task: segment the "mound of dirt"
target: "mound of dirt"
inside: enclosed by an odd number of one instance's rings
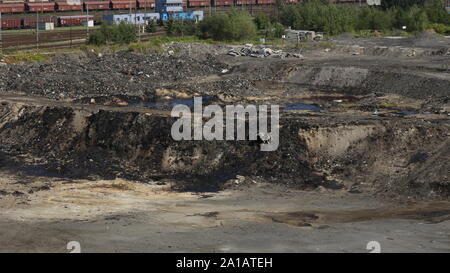
[[[333,37],[333,40],[341,41],[345,41],[355,39],[355,37],[352,33],[348,32],[345,32],[347,33],[343,33],[339,35]]]
[[[416,41],[433,40],[441,39],[436,35],[437,34],[431,32],[425,31],[418,34],[414,37]]]
[[[439,44],[450,46],[450,41],[447,39],[442,38],[433,33],[425,31],[415,36],[416,37],[409,38],[407,42],[410,42],[412,46],[421,47],[433,47]]]
[[[138,55],[130,52],[123,51],[115,54],[100,56],[88,56],[79,59],[62,56],[51,62],[45,63],[31,63],[2,66],[0,70],[0,91],[6,91],[17,90],[32,95],[43,96],[56,99],[65,98],[78,98],[86,96],[116,95],[120,94],[124,95],[153,97],[154,89],[180,81],[185,81],[189,78],[219,73],[224,69],[224,65],[216,61],[212,55],[206,55],[204,60],[193,59],[188,56],[179,57],[159,54]]]

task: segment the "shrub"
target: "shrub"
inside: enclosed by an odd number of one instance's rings
[[[226,14],[215,14],[211,16],[205,18],[205,20],[200,23],[199,31],[200,30],[199,36],[202,38],[211,38],[215,40],[224,41],[238,41],[254,39],[257,34],[256,30],[257,28],[251,16],[247,12],[234,10]]]
[[[196,21],[192,20],[179,20],[169,19],[164,25],[166,32],[167,36],[180,35],[193,35],[197,34],[198,28]]]
[[[286,32],[285,28],[282,24],[278,23],[274,23],[272,27],[272,32],[270,36],[270,38],[282,38],[282,36],[286,34]]]
[[[444,25],[445,24],[440,24],[434,23],[436,24],[431,24],[430,27],[432,29],[437,33],[443,35],[450,35],[450,26]]]
[[[147,23],[145,30],[148,33],[152,33],[156,32],[157,28],[157,23],[153,20],[149,20]]]
[[[260,12],[254,17],[254,21],[258,30],[266,30],[270,28],[271,27],[271,23],[269,17],[264,13]]]
[[[104,45],[110,43],[114,43],[127,44],[135,41],[136,37],[136,29],[134,25],[123,23],[116,25],[101,25],[100,29],[91,32],[88,38],[87,43],[91,45],[95,45],[97,46]]]

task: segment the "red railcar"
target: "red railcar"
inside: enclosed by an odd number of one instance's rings
[[[111,9],[116,10],[123,9],[136,8],[136,1],[122,0],[112,0],[111,3]]]
[[[55,9],[55,3],[53,2],[42,2],[36,3],[26,3],[25,6],[26,10],[30,12],[47,12],[54,11]]]
[[[142,9],[145,8],[154,8],[155,6],[155,0],[139,0],[137,1],[138,5],[138,8]]]
[[[27,17],[23,19],[22,27],[27,28],[36,28],[36,18],[32,17]],[[41,17],[38,22],[40,23],[47,22],[53,22],[56,27],[57,25],[57,21],[56,17]]]
[[[110,9],[110,2],[108,1],[84,1],[84,9],[93,10],[106,10]]]
[[[2,3],[4,4],[0,4],[0,12],[3,13],[23,13],[25,9],[25,7],[23,3]]]
[[[62,16],[58,17],[58,25],[61,26],[82,25],[83,23],[84,22],[94,20],[94,16],[92,15],[79,15],[77,16]]]
[[[256,5],[256,0],[236,0],[236,5],[240,6],[241,5]]]
[[[211,4],[211,2],[207,0],[188,0],[188,6],[191,7],[209,7]]]
[[[214,5],[217,6],[232,6],[233,4],[233,0],[214,0]]]
[[[56,10],[61,11],[81,11],[83,10],[83,6],[82,2],[73,3],[67,2],[56,2]]]
[[[21,26],[21,19],[2,19],[1,24],[1,28],[4,29],[11,29],[20,28]]]

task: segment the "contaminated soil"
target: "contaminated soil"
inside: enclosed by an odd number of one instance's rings
[[[244,46],[176,43],[165,44],[162,50],[137,53],[128,51],[99,53],[90,51],[61,55],[46,63],[4,64],[0,66],[0,227],[1,252],[67,252],[66,243],[78,240],[85,252],[170,252],[175,251],[214,252],[244,251],[333,252],[368,252],[367,242],[378,241],[385,252],[449,252],[450,182],[450,115],[450,39],[424,33],[414,37],[358,38],[348,34],[323,42],[312,42],[275,48],[304,58],[265,56],[229,56],[229,50],[238,51]],[[171,128],[176,119],[170,115],[172,107],[180,103],[192,107],[193,97],[202,97],[204,104],[280,105],[279,148],[271,152],[260,151],[260,140],[220,141],[175,141],[171,136]]]

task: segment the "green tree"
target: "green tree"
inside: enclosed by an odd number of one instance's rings
[[[415,6],[422,6],[425,4],[426,0],[382,0],[381,3],[382,7],[386,9],[395,8],[401,8],[406,9]]]
[[[279,23],[275,23],[274,25],[273,23],[273,33],[272,37],[275,38],[282,38],[283,35],[286,35],[286,31],[284,26],[283,25]]]
[[[130,43],[136,40],[136,27],[133,25],[122,22],[117,25],[111,25],[111,26],[103,24],[101,25],[100,29],[91,32],[86,43],[96,45],[102,45],[110,43]]]
[[[450,25],[450,16],[444,6],[444,2],[446,2],[446,0],[434,0],[427,2],[425,5],[425,10],[428,18],[431,23],[435,23],[447,25]]]
[[[270,28],[271,27],[271,23],[269,18],[265,13],[261,12],[254,17],[254,21],[256,25],[258,30],[265,30]]]
[[[199,36],[202,38],[211,38],[215,40],[228,41],[238,41],[251,39],[255,38],[257,34],[256,30],[256,26],[252,18],[248,13],[244,11],[239,11],[233,10],[225,14],[215,14],[211,16],[207,17],[200,23],[199,30],[200,31]]]

